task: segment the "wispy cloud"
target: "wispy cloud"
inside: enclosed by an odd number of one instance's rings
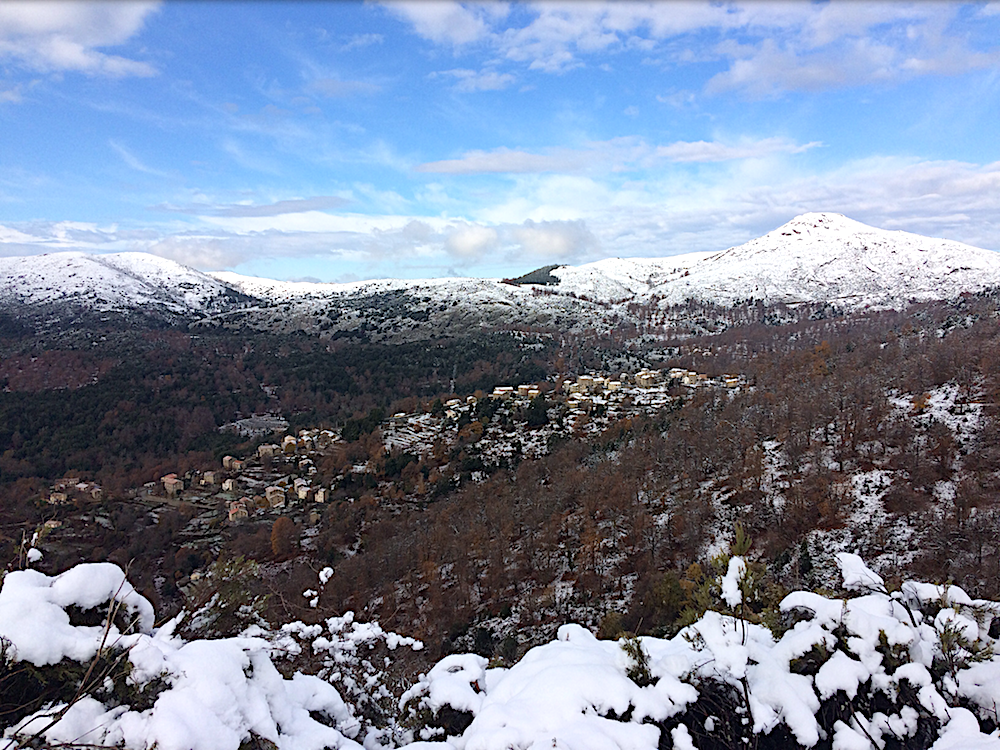
[[[307,89],[327,97],[334,98],[344,97],[359,94],[374,94],[380,90],[380,86],[371,82],[347,80],[342,80],[334,78],[320,78],[312,81],[308,84]]]
[[[717,162],[756,158],[760,158],[775,154],[798,154],[823,145],[818,141],[802,144],[797,144],[784,138],[773,137],[760,140],[732,144],[728,143],[700,141],[692,142],[679,141],[656,149],[655,154],[674,162]]]
[[[127,148],[115,140],[109,140],[110,147],[120,156],[127,166],[137,171],[154,176],[164,178],[168,178],[172,176],[168,173],[148,166]]]
[[[374,33],[365,33],[352,36],[349,41],[340,47],[340,52],[347,52],[353,50],[381,44],[385,41],[382,34]]]
[[[583,167],[586,162],[585,153],[565,150],[552,154],[540,154],[502,148],[487,152],[478,150],[467,152],[461,158],[424,163],[417,166],[416,171],[426,173],[450,174],[533,173],[565,171],[575,171]]]
[[[200,216],[235,217],[268,217],[316,211],[327,211],[341,208],[351,201],[338,196],[315,196],[308,198],[283,200],[268,204],[230,204],[220,205],[192,204],[184,206],[176,206],[168,204],[162,204],[152,207],[156,210]]]
[[[611,169],[623,171],[648,167],[652,161],[663,160],[674,162],[719,162],[762,157],[777,154],[798,154],[822,145],[819,141],[799,144],[784,138],[775,137],[756,140],[744,139],[735,142],[703,141],[680,141],[654,148],[639,139],[624,137],[608,141],[592,143],[581,149],[554,148],[542,153],[503,148],[487,151],[478,150],[467,152],[461,158],[424,163],[416,167],[417,172],[448,174],[518,174]]]
[[[467,69],[452,69],[431,74],[431,78],[443,77],[452,79],[456,81],[454,86],[455,90],[462,92],[491,91],[504,90],[516,81],[515,75],[508,73],[501,73],[491,70],[478,71]]]
[[[14,86],[13,88],[2,90],[0,90],[0,102],[15,103],[20,103],[22,100],[22,92],[20,86]]]

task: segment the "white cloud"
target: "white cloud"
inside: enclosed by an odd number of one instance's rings
[[[587,59],[631,49],[654,50],[659,46],[675,66],[698,62],[721,62],[729,67],[709,80],[710,93],[737,90],[753,96],[769,96],[791,90],[814,90],[897,80],[924,74],[954,74],[998,64],[997,47],[975,49],[966,30],[957,25],[960,13],[956,4],[941,2],[849,2],[834,0],[821,3],[598,2],[578,3],[556,2],[521,6],[518,18],[529,16],[521,25],[506,24],[507,13],[491,16],[486,10],[490,5],[431,2],[393,3],[386,6],[396,15],[410,23],[416,33],[434,43],[456,47],[475,42],[486,45],[502,58],[547,73],[558,74],[586,64]],[[699,48],[714,37],[718,45],[715,54],[691,60],[690,45],[682,43],[697,36]],[[980,7],[979,18],[996,17],[996,2]]]
[[[528,220],[521,226],[510,229],[510,233],[519,246],[518,253],[526,256],[529,265],[539,261],[557,260],[561,262],[568,262],[584,256],[599,244],[584,221],[545,222],[535,222]]]
[[[499,239],[499,234],[495,228],[472,224],[462,224],[451,231],[448,236],[445,245],[448,252],[460,258],[478,258],[487,252],[496,249]]]
[[[798,144],[779,137],[774,137],[755,141],[746,141],[736,144],[703,141],[691,142],[679,141],[656,149],[656,155],[677,162],[716,162],[756,158],[782,153],[789,154],[798,154],[822,145],[819,141],[805,144]]]
[[[481,40],[489,34],[487,20],[493,20],[494,16],[489,12],[488,4],[465,6],[459,3],[446,0],[420,0],[414,1],[385,2],[383,6],[393,14],[404,19],[412,24],[417,34],[434,43],[458,46],[469,44]]]
[[[814,50],[805,50],[769,39],[756,46],[736,49],[735,45],[722,45],[719,50],[732,55],[733,61],[727,70],[712,77],[705,86],[708,93],[720,93],[733,90],[741,91],[755,97],[766,97],[793,90],[807,91],[890,82],[918,75],[935,74],[953,75],[1000,64],[1000,49],[984,52],[972,51],[953,41],[937,45],[932,49],[903,47],[868,38],[850,39],[836,46]]]
[[[70,249],[101,252],[134,250],[152,252],[204,269],[222,269],[271,258],[274,276],[293,267],[280,259],[316,259],[311,274],[331,278],[349,271],[360,275],[435,276],[454,268],[475,275],[489,271],[502,276],[547,263],[582,263],[610,256],[664,256],[683,252],[724,249],[770,231],[799,213],[821,210],[838,212],[872,225],[952,239],[1000,251],[1000,162],[983,165],[954,161],[926,161],[889,157],[857,160],[825,172],[807,172],[802,165],[789,165],[780,153],[758,160],[735,160],[710,171],[677,167],[619,187],[581,175],[522,175],[491,195],[488,205],[453,204],[454,218],[402,215],[331,214],[316,210],[277,215],[200,217],[144,229],[79,222],[37,222],[0,224],[0,255],[19,255]],[[264,213],[306,207],[293,200],[246,208]]]
[[[45,72],[78,71],[90,74],[116,77],[156,75],[156,69],[148,63],[105,53],[99,49],[122,44],[140,31],[149,15],[158,8],[159,2],[86,2],[46,0],[8,0],[0,5],[0,57],[16,60],[32,69]]]
[[[453,69],[432,74],[432,77],[447,76],[456,79],[455,90],[463,92],[489,91],[502,90],[508,87],[515,81],[515,77],[509,73],[500,73],[491,70],[477,71],[466,69]]]
[[[730,60],[729,68],[713,77],[705,88],[710,94],[736,90],[757,98],[795,90],[809,91],[893,82],[928,74],[954,75],[1000,64],[1000,49],[994,41],[991,49],[974,49],[968,31],[956,25],[960,7],[953,3],[929,2],[907,3],[860,3],[835,1],[821,4],[783,5],[791,11],[783,23],[770,14],[770,6],[760,5],[747,27],[748,43],[738,44],[729,39],[718,46],[719,53]]]

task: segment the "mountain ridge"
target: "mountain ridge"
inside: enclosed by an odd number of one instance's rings
[[[0,259],[0,304],[26,309],[64,305],[96,312],[155,315],[170,321],[282,330],[309,330],[329,332],[372,331],[383,338],[425,336],[434,331],[452,333],[501,327],[538,326],[566,329],[601,328],[632,318],[635,306],[666,308],[693,300],[727,306],[754,299],[769,304],[831,304],[843,310],[900,308],[911,302],[946,299],[1000,285],[1000,253],[902,231],[877,229],[832,212],[806,213],[749,242],[717,252],[701,252],[653,258],[609,258],[576,266],[546,266],[545,283],[530,283],[533,272],[514,280],[461,277],[417,280],[379,279],[339,284],[277,281],[225,272],[202,272],[144,252],[98,255],[75,252]]]

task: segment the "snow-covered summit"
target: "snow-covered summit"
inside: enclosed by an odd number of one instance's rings
[[[900,307],[914,300],[946,299],[1000,284],[1000,254],[952,241],[875,228],[835,213],[807,213],[756,239],[720,252],[703,252],[657,258],[607,259],[579,266],[560,266],[549,273],[560,280],[554,290],[604,304],[657,301],[662,305],[681,304],[690,298],[725,305],[752,298],[770,303],[828,302],[849,310],[864,307]]]
[[[211,312],[225,305],[234,295],[232,289],[215,279],[194,269],[155,255],[135,252],[99,255],[80,252],[62,252],[37,256],[0,258],[0,302],[33,305],[68,302],[97,311],[118,311],[142,308],[184,314]]]
[[[742,299],[754,298],[772,302],[831,302],[843,307],[897,307],[913,300],[945,299],[1000,284],[1000,254],[952,241],[930,238],[906,232],[877,229],[835,213],[806,213],[763,236],[696,262],[682,278],[670,279],[650,290],[665,300],[678,303],[690,297],[726,304]]]

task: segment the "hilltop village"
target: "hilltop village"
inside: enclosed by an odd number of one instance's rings
[[[315,428],[277,437],[288,422],[273,415],[256,416],[222,427],[251,437],[245,456],[223,455],[219,466],[180,474],[173,472],[128,491],[128,501],[145,508],[155,517],[166,509],[181,510],[188,524],[177,532],[184,549],[196,560],[214,560],[228,528],[253,520],[270,523],[283,516],[291,519],[301,531],[300,544],[307,550],[326,512],[335,513],[341,503],[425,504],[463,484],[482,482],[495,471],[546,455],[558,443],[573,439],[592,440],[637,418],[676,408],[696,388],[712,388],[733,393],[747,384],[737,374],[715,378],[676,367],[666,371],[646,369],[616,377],[592,373],[558,381],[497,387],[490,393],[426,402],[420,410],[385,415],[377,408],[364,417],[350,420],[338,430]],[[85,511],[64,529],[65,511],[45,525],[40,548],[61,544],[60,534],[82,538],[86,527],[94,524],[111,528],[113,522],[102,513],[102,488],[77,477],[66,477],[53,484],[46,500],[50,505],[81,508]],[[198,570],[182,570],[177,585],[183,588],[199,578]]]

